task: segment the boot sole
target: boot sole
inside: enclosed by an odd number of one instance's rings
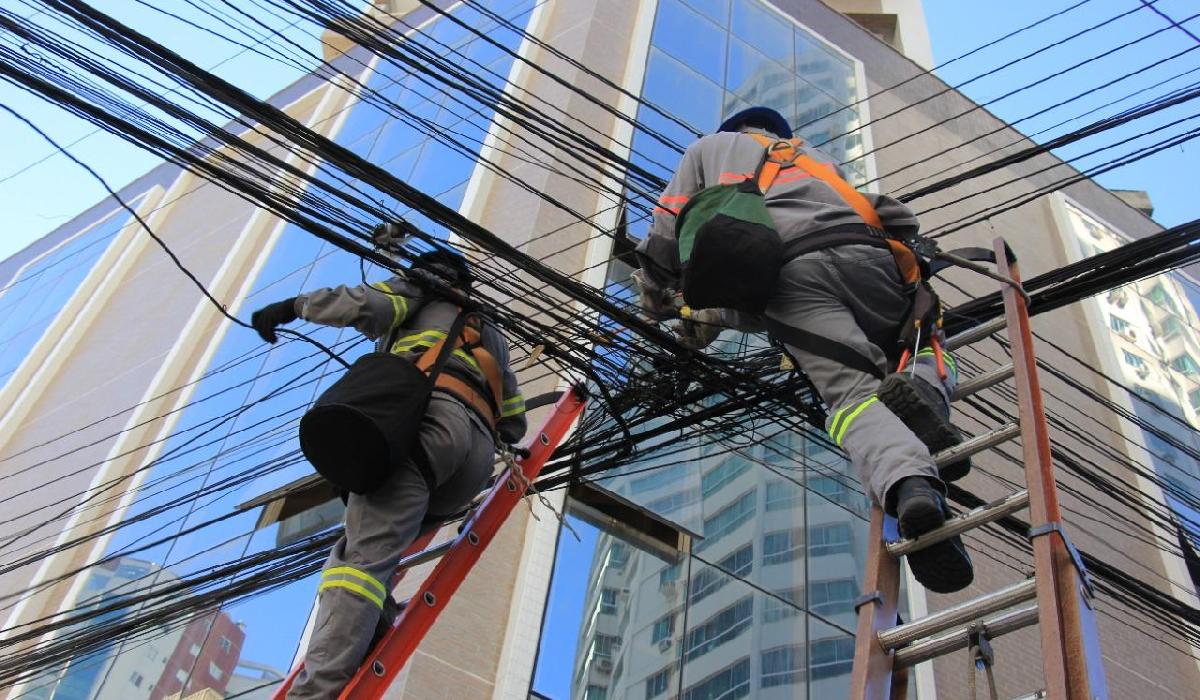
[[[973,566],[959,536],[956,536],[906,556],[915,579],[928,590],[941,594],[953,593],[970,585],[973,580]]]
[[[956,592],[968,586],[973,580],[973,565],[960,537],[956,536],[907,555],[909,565],[917,581],[930,591],[941,594]],[[905,538],[915,537],[935,529],[946,521],[938,504],[930,502],[927,507],[916,506],[908,508],[898,520],[899,530]]]
[[[910,383],[891,375],[885,379],[877,394],[880,401],[894,414],[934,453],[959,445],[962,439],[957,429],[924,401]],[[946,482],[956,481],[967,475],[971,468],[971,460],[967,458],[939,467],[939,477]]]

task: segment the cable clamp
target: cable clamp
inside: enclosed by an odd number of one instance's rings
[[[976,687],[976,671],[982,669],[985,673],[989,688],[989,700],[998,700],[998,693],[994,673],[995,654],[988,638],[986,625],[982,623],[976,623],[969,626],[967,634],[968,638],[968,650],[969,664],[968,689],[971,700],[976,700],[977,696]]]
[[[1031,541],[1038,537],[1054,533],[1059,536],[1072,559],[1073,564],[1076,569],[1085,593],[1085,602],[1091,608],[1091,599],[1095,597],[1095,591],[1089,574],[1078,551],[1063,528],[1061,522],[1054,522],[1033,527],[1029,530],[1028,537]]]
[[[854,610],[857,615],[861,607],[870,603],[875,603],[881,605],[885,604],[882,595],[882,593],[878,590],[877,590],[861,595],[854,601]]]

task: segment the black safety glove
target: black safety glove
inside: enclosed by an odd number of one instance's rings
[[[294,297],[270,304],[254,312],[251,317],[251,324],[264,341],[274,344],[278,339],[275,330],[278,326],[292,322],[298,318],[295,309],[296,298]]]

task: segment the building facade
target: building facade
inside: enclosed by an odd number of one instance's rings
[[[93,593],[83,577],[54,582],[79,566],[132,550],[169,532],[179,536],[138,552],[184,582],[214,566],[287,544],[337,514],[277,510],[267,518],[260,498],[308,474],[295,440],[295,424],[305,407],[339,372],[326,357],[295,341],[266,348],[252,332],[233,327],[197,293],[115,202],[106,200],[0,265],[0,476],[11,484],[0,532],[5,560],[24,564],[0,572],[1,641],[32,621],[74,610]],[[811,432],[783,419],[761,423],[742,441],[684,434],[594,483],[688,533],[684,549],[667,555],[577,517],[571,500],[554,494],[580,541],[541,510],[515,512],[392,688],[391,697],[631,699],[836,698],[846,695],[866,535],[867,503],[848,463]],[[666,178],[687,143],[750,103],[775,107],[863,187],[889,193],[946,166],[927,155],[961,145],[951,160],[962,163],[1021,138],[967,100],[931,76],[919,2],[816,2],[812,0],[497,0],[486,3],[505,23],[464,2],[445,5],[460,25],[415,2],[378,3],[377,15],[520,99],[539,100],[587,127],[647,171]],[[334,28],[325,37],[326,54],[341,76],[312,75],[272,98],[286,112],[563,272],[628,299],[628,267],[611,259],[611,241],[567,213],[585,212],[598,229],[645,235],[647,208],[622,208],[620,172],[598,189],[561,171],[574,154],[473,96],[447,89],[351,43]],[[1186,524],[1198,474],[1189,427],[1196,418],[1196,317],[1186,277],[1166,276],[1160,304],[1149,281],[1129,290],[1124,312],[1095,299],[1035,320],[1046,362],[1161,430],[1083,407],[1079,385],[1045,376],[1048,412],[1067,425],[1085,424],[1101,445],[1067,433],[1063,445],[1110,468],[1113,479]],[[357,282],[366,273],[352,256],[174,166],[161,166],[122,193],[218,299],[242,319],[257,307],[315,287]],[[183,665],[164,658],[153,697],[264,692],[303,651],[316,582],[304,579],[233,604],[210,621],[229,628]],[[984,245],[1001,233],[1017,248],[1027,278],[1161,228],[1094,182],[1086,181],[951,236],[951,245]],[[1182,557],[1154,546],[1178,535],[1124,503],[1094,496],[1082,476],[1063,473],[1068,523],[1079,546],[1196,605]],[[1116,599],[1100,600],[1100,624],[1113,697],[1186,697],[1200,682],[1196,651]],[[906,613],[915,617],[1020,578],[1028,566],[1011,543],[987,531],[967,538],[978,562],[977,584],[959,596],[927,596],[915,585],[906,587]],[[923,226],[933,231],[1004,200],[1010,177],[1037,188],[1053,180],[1038,169],[1058,161],[1047,155],[978,180],[979,198],[953,205],[951,192],[929,196]],[[1027,630],[996,641],[1001,692],[1011,697],[1041,688],[1036,631]],[[14,684],[7,697],[101,698],[134,677],[113,673],[68,686],[45,677]],[[920,698],[965,696],[965,661],[953,656],[918,668],[911,691]],[[988,499],[1005,494],[1020,477],[1011,450],[980,457],[964,487]],[[300,328],[351,360],[368,347],[351,330]],[[953,272],[943,296],[952,305],[993,290],[989,281]],[[123,648],[70,662],[65,675],[95,673],[137,653]],[[1142,405],[1085,366],[1101,367],[1169,407],[1165,414]],[[727,333],[711,351],[732,358],[765,346],[763,339]],[[1001,349],[994,343],[961,353],[966,372],[997,364]],[[960,420],[971,434],[996,426],[986,407],[970,406]],[[555,388],[534,366],[524,372],[527,396]],[[420,225],[429,223],[373,190],[362,193]],[[195,622],[180,621],[161,638],[193,639]],[[427,568],[412,571],[395,594],[403,600]],[[637,127],[601,107],[610,105],[637,121]],[[1123,351],[1150,367],[1144,378]],[[292,154],[291,163],[333,177]],[[220,638],[239,650],[231,665]],[[148,569],[137,580],[166,585]],[[1154,474],[1179,486],[1164,493]],[[515,298],[514,311],[539,313]]]

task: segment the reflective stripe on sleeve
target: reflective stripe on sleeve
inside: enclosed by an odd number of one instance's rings
[[[408,312],[407,303],[405,299],[402,295],[398,294],[385,282],[379,282],[371,286],[388,295],[393,307],[394,318],[389,330],[393,330],[403,322],[407,316]]]
[[[505,400],[501,408],[501,418],[511,417],[525,412],[525,406],[523,396],[519,394]]]
[[[408,352],[421,347],[430,347],[446,337],[446,332],[438,330],[428,330],[419,333],[401,337],[394,343],[391,349],[392,353]],[[477,371],[481,371],[474,357],[462,349],[455,349],[452,354]]]

